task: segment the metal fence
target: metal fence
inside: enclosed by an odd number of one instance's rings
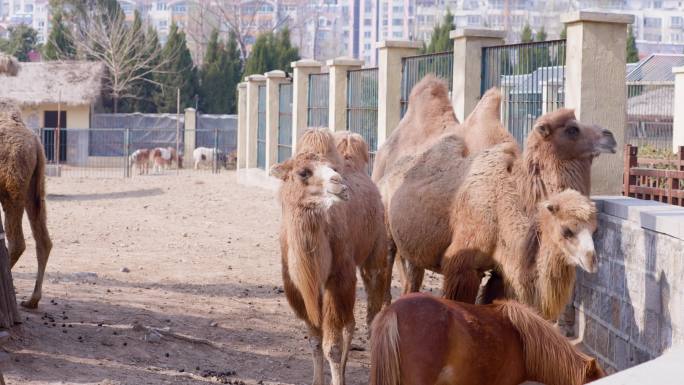
[[[322,73],[320,74],[310,74],[309,77],[308,102],[307,121],[307,126],[312,127],[327,127],[329,123],[328,117],[329,95],[329,73]]]
[[[292,153],[292,107],[293,93],[292,84],[280,84],[279,88],[278,129],[277,161],[280,163],[291,157]]]
[[[637,146],[649,146],[658,149],[672,150],[673,130],[674,82],[627,82],[627,118],[626,143]]]
[[[369,174],[372,172],[377,146],[378,110],[378,68],[367,68],[369,69],[349,70],[347,77],[347,130],[360,134],[364,139],[368,145],[369,151],[369,159],[368,170]]]
[[[521,145],[523,145],[535,121],[539,116],[564,106],[566,40],[551,41],[484,47],[482,53],[482,73],[481,94],[493,87],[497,87],[501,90],[502,96],[501,120],[507,129],[511,132]]]
[[[412,88],[426,75],[431,73],[446,81],[451,92],[452,88],[453,70],[453,52],[446,52],[427,54],[402,58],[401,107],[401,117],[403,117],[408,107],[408,101]]]
[[[265,170],[266,142],[266,89],[266,85],[260,85],[258,88],[258,109],[257,132],[257,167]]]

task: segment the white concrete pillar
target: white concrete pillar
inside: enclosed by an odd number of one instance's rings
[[[270,170],[271,166],[277,163],[278,143],[279,102],[279,94],[280,84],[289,83],[290,79],[286,77],[285,71],[275,70],[265,74],[266,78],[266,147],[265,164],[266,170]]]
[[[246,78],[247,86],[247,104],[246,108],[247,112],[246,123],[246,152],[245,150],[246,161],[245,168],[257,168],[257,140],[258,118],[258,89],[260,85],[265,85],[266,78],[262,75],[251,75]]]
[[[580,11],[576,11],[562,15],[561,20],[567,26],[567,38],[565,80],[565,107],[574,108],[577,119],[587,124],[596,124],[612,131],[617,142],[617,154],[602,154],[594,162],[592,168],[592,195],[612,194],[620,195],[622,187],[623,164],[622,151],[625,142],[626,120],[626,48],[627,26],[633,22],[634,15]]]
[[[382,41],[377,43],[379,57],[378,64],[378,145],[379,148],[386,139],[397,126],[401,117],[401,92],[402,70],[402,58],[410,56],[416,55],[421,46],[421,42],[411,41],[388,41]]]
[[[190,164],[192,157],[193,151],[196,147],[197,111],[193,108],[187,108],[184,112],[184,138],[183,155],[186,162],[186,167]]]
[[[347,74],[350,69],[360,69],[364,62],[360,60],[347,57],[341,57],[327,61],[327,65],[329,69],[329,128],[333,131],[342,131],[347,129],[346,115],[347,109]]]
[[[301,135],[307,128],[308,101],[309,79],[309,75],[320,73],[322,64],[316,60],[304,59],[290,63],[293,69],[293,91],[292,118],[292,127],[293,131],[292,140],[292,153],[295,154],[297,141]]]
[[[450,37],[453,41],[454,47],[452,99],[455,112],[458,121],[463,122],[474,108],[480,98],[482,74],[482,47],[504,45],[505,31],[488,29],[468,29],[458,29],[450,32]]]
[[[242,82],[238,84],[238,102],[237,106],[238,112],[238,121],[237,144],[237,169],[241,169],[246,168],[246,144],[247,124],[246,126],[247,118],[247,82]]]
[[[680,67],[677,67],[672,70],[675,75],[674,97],[673,120],[673,152],[677,153],[679,150],[679,146],[684,146],[684,66]]]

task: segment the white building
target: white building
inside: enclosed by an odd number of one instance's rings
[[[21,24],[29,25],[37,31],[37,35],[38,43],[45,43],[49,35],[49,0],[0,0],[0,22],[4,28]]]

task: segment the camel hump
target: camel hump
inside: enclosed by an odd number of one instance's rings
[[[331,130],[323,127],[321,128],[311,128],[306,130],[299,139],[297,145],[297,154],[308,153],[316,154],[334,163],[342,164],[342,159],[336,147],[335,139]]]
[[[422,78],[412,89],[409,96],[409,106],[417,100],[425,98],[448,98],[448,92],[449,94],[448,86],[445,80],[439,78],[433,74],[428,74]]]
[[[459,132],[464,138],[469,154],[476,154],[488,148],[490,148],[500,143],[507,142],[517,143],[515,139],[502,124],[500,120],[500,108],[502,97],[500,91],[496,88],[490,88],[482,97],[474,109],[465,120]]]
[[[340,154],[355,170],[359,171],[364,170],[369,160],[368,151],[368,147],[365,141],[361,135],[347,131],[341,131],[334,134],[337,149]]]

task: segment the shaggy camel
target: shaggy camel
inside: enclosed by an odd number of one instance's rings
[[[452,244],[453,238],[464,239],[456,231],[476,230],[479,237],[498,233],[499,222],[493,209],[492,199],[503,184],[499,179],[487,180],[473,196],[472,207],[488,207],[491,211],[472,211],[483,213],[474,218],[466,212],[457,214],[453,209],[456,193],[468,174],[472,163],[482,152],[468,150],[449,100],[446,85],[432,77],[425,77],[412,91],[406,116],[378,152],[373,178],[378,185],[383,197],[389,241],[390,263],[396,257],[399,261],[404,293],[419,291],[425,268],[441,272],[443,258],[449,245],[455,250],[468,248],[467,244]],[[528,138],[525,151],[521,157],[514,143],[495,133],[486,140],[478,142],[470,139],[469,143],[479,143],[477,150],[503,138],[506,153],[513,156],[508,178],[515,186],[506,198],[512,202],[521,202],[527,217],[534,217],[537,203],[569,187],[588,195],[590,184],[590,168],[592,159],[600,153],[614,152],[616,143],[611,133],[598,127],[582,124],[576,120],[572,110],[562,109],[539,118]],[[479,106],[475,110],[484,115],[493,110]],[[469,118],[470,123],[492,121],[484,118]],[[499,127],[472,127],[485,132]],[[482,240],[491,245],[496,243],[496,238]],[[449,289],[445,294],[453,299],[455,294]],[[469,297],[460,300],[474,301]],[[487,160],[481,159],[486,168]]]
[[[270,173],[283,181],[279,194],[283,210],[280,240],[285,294],[296,315],[308,325],[314,363],[313,385],[324,385],[323,361],[327,358],[332,376],[332,385],[344,385],[344,372],[355,325],[353,310],[355,302],[356,267],[358,266],[368,295],[368,309],[367,320],[369,324],[382,307],[385,295],[389,288],[387,273],[386,242],[381,199],[376,187],[365,173],[359,170],[360,159],[355,158],[355,149],[367,147],[357,135],[337,136],[342,153],[338,152],[333,136],[328,129],[315,129],[305,132],[299,141],[297,153],[290,159],[273,167]]]
[[[581,385],[601,378],[606,375],[596,360],[577,349],[551,325],[525,306],[512,301],[500,302],[490,305],[473,305],[438,298],[425,294],[411,294],[398,300],[380,313],[374,322],[371,340],[371,385],[436,385],[440,384],[461,385],[517,385],[527,381],[534,381],[550,385]]]
[[[18,109],[9,102],[0,101],[0,201],[5,213],[5,228],[8,242],[8,246],[12,267],[16,264],[26,247],[22,227],[22,219],[24,210],[26,210],[36,244],[36,252],[38,263],[38,271],[34,290],[30,299],[21,303],[23,307],[36,308],[42,294],[42,285],[47,262],[52,246],[46,223],[45,187],[44,170],[46,161],[42,146],[37,136],[25,127]]]

